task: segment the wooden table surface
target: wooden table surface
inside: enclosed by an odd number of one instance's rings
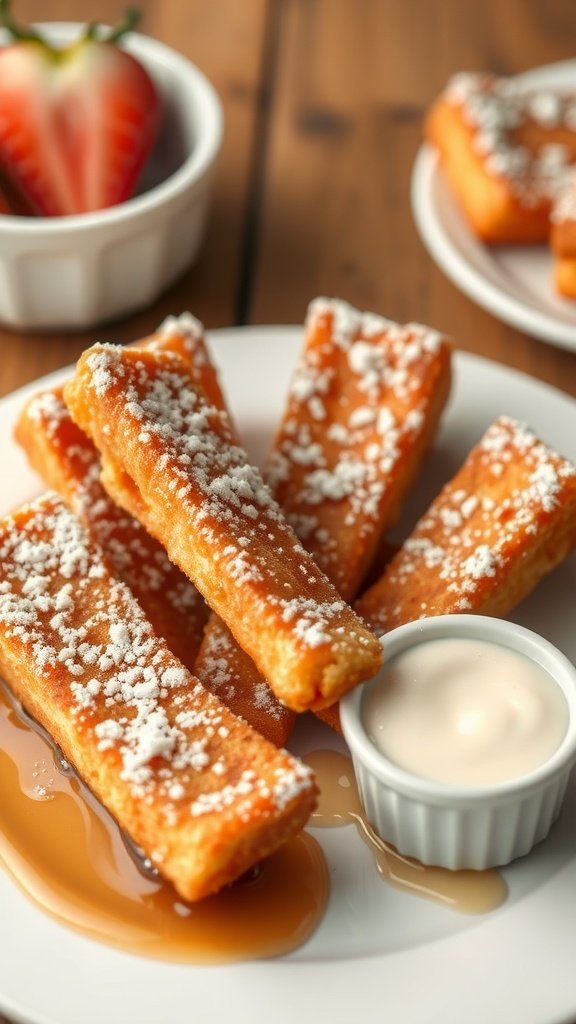
[[[508,75],[575,55],[576,5],[569,0],[345,0],[142,0],[141,30],[181,50],[209,76],[223,101],[226,125],[206,241],[200,259],[184,278],[150,309],[112,326],[82,334],[19,334],[0,329],[0,395],[73,360],[93,339],[128,340],[148,334],[166,314],[191,309],[209,328],[251,323],[301,323],[309,300],[319,294],[337,296],[401,322],[419,320],[451,334],[457,346],[515,367],[576,395],[576,354],[552,347],[504,325],[460,293],[435,266],[421,244],[412,219],[409,198],[411,168],[421,140],[422,116],[451,73],[464,69],[487,69]],[[125,5],[116,0],[14,0],[18,19],[118,21]]]
[[[422,116],[451,73],[463,69],[487,69],[506,74],[574,56],[576,8],[571,0],[342,0],[170,0],[143,0],[141,30],[183,51],[211,78],[222,100],[226,120],[225,139],[217,171],[211,216],[201,258],[182,280],[150,308],[117,324],[81,334],[20,334],[0,329],[0,395],[73,360],[92,340],[133,340],[151,331],[166,314],[192,310],[209,328],[246,323],[302,323],[308,301],[318,294],[337,296],[398,321],[418,320],[450,333],[458,346],[525,371],[576,395],[576,355],[523,335],[477,307],[445,278],[426,253],[414,226],[409,199],[411,168],[421,140]],[[118,21],[125,5],[117,0],[14,0],[18,19],[83,20],[97,15],[110,22]]]

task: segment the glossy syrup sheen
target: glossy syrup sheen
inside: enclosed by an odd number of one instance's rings
[[[399,889],[439,903],[461,913],[476,914],[485,913],[499,906],[506,899],[507,887],[500,874],[496,870],[480,871],[467,870],[453,871],[440,867],[426,866],[411,858],[404,857],[376,834],[366,818],[360,800],[351,759],[347,756],[332,750],[320,750],[308,754],[304,759],[316,774],[321,793],[318,809],[313,815],[310,824],[314,827],[338,827],[349,824],[355,824],[361,838],[373,853],[378,871],[382,879]]]
[[[6,688],[0,682],[0,862],[28,897],[59,921],[98,940],[136,954],[179,962],[220,963],[279,955],[295,949],[309,937],[324,914],[329,892],[328,871],[322,850],[314,838],[304,832],[229,889],[196,905],[182,902],[171,885],[149,871],[126,844],[118,827],[73,773],[61,761],[50,741],[18,711]],[[362,811],[350,758],[333,750],[311,752],[305,759],[317,773],[321,794],[318,809],[311,821],[312,827],[342,827],[353,823],[374,855],[376,868],[383,880],[403,890],[465,913],[481,913],[496,907],[506,896],[505,884],[497,872],[453,872],[427,867],[401,856],[373,832]]]
[[[117,826],[73,773],[64,769],[51,743],[18,712],[6,689],[0,683],[0,862],[23,891],[49,914],[69,926],[103,942],[137,954],[174,961],[217,963],[280,955],[303,944],[324,914],[329,892],[328,870],[322,850],[313,837],[303,832],[233,886],[195,905],[183,902],[169,883],[146,871],[126,845]]]

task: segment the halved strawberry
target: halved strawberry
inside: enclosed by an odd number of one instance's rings
[[[36,212],[45,215],[75,214],[112,206],[130,198],[156,135],[161,103],[149,74],[136,59],[116,45],[121,36],[133,26],[138,15],[131,11],[118,29],[105,32],[90,24],[80,39],[63,49],[55,49],[33,30],[21,30],[9,20],[8,0],[0,0],[0,19],[15,40],[0,51],[0,166],[16,189],[30,202]]]

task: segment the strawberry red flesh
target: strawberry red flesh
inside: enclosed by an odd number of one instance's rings
[[[157,132],[160,110],[158,93],[148,73],[135,58],[108,39],[99,39],[89,34],[64,49],[55,49],[38,37],[18,39],[0,51],[0,166],[15,188],[27,198],[37,213],[50,216],[81,213],[105,208],[123,202],[133,194],[141,170],[150,152]]]
[[[11,214],[12,210],[6,196],[0,188],[0,214]]]

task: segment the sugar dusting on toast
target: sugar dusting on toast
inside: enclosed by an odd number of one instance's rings
[[[512,79],[494,77],[483,73],[461,72],[452,77],[446,89],[446,97],[449,102],[461,108],[464,119],[473,131],[473,144],[476,151],[484,157],[486,169],[491,173],[506,180],[513,193],[526,205],[536,205],[542,198],[553,199],[567,171],[574,165],[573,151],[565,144],[551,137],[533,149],[515,135],[529,122],[544,132],[564,131],[576,132],[576,95],[563,93],[550,89],[525,91]]]
[[[482,610],[484,600],[499,602],[498,590],[503,596],[529,568],[532,573],[540,566],[539,576],[550,569],[572,546],[576,533],[569,525],[576,509],[576,467],[542,442],[528,426],[503,415],[490,426],[455,478],[439,494],[392,561],[382,578],[358,601],[358,608],[378,629],[390,629],[404,621],[437,613]],[[547,549],[537,555],[540,542],[556,516],[555,544],[548,540]],[[520,598],[515,589],[511,589],[511,606]],[[529,577],[531,586],[536,582],[537,574]],[[536,566],[529,566],[533,556],[538,560]],[[412,603],[418,597],[418,610]]]
[[[386,503],[393,492],[394,479],[413,452],[426,425],[431,402],[445,370],[438,353],[448,350],[447,341],[439,332],[419,324],[400,325],[375,314],[362,312],[341,300],[318,298],[310,304],[306,326],[313,343],[305,346],[289,388],[288,412],[267,466],[267,479],[278,489],[290,523],[324,569],[348,598],[356,589],[342,575],[342,530],[352,527],[362,539],[377,535],[386,523]],[[326,505],[338,505],[342,512],[332,512],[338,536],[332,536],[327,523]],[[321,344],[314,342],[314,332],[329,323],[329,330]],[[346,387],[337,381],[337,373],[345,373]],[[432,435],[434,427],[431,422],[427,428]]]
[[[185,576],[177,571],[168,558],[164,549],[151,539],[139,522],[112,502],[103,488],[100,479],[101,466],[99,454],[87,437],[76,428],[60,393],[56,391],[46,391],[35,395],[26,406],[25,413],[39,433],[44,433],[55,450],[60,450],[65,468],[79,462],[83,471],[73,476],[69,470],[66,475],[68,492],[64,495],[75,512],[88,527],[92,536],[104,549],[117,574],[139,595],[143,593],[160,594],[179,617],[193,613],[198,614],[203,601],[197,590]]]
[[[237,445],[227,415],[204,400],[191,384],[179,360],[173,360],[164,352],[162,359],[145,359],[134,353],[124,353],[113,346],[95,346],[84,358],[78,381],[68,393],[73,413],[85,408],[76,401],[76,389],[87,385],[104,404],[109,392],[113,400],[120,402],[141,447],[149,446],[156,476],[167,471],[161,482],[166,495],[161,498],[154,491],[154,503],[161,506],[171,495],[187,525],[186,551],[179,559],[192,558],[198,568],[198,545],[205,544],[210,557],[210,580],[189,572],[195,583],[213,588],[214,572],[245,596],[253,616],[260,615],[276,645],[287,641],[294,652],[313,652],[321,645],[331,654],[326,669],[318,661],[318,685],[334,686],[334,694],[311,690],[311,682],[296,679],[297,672],[286,661],[281,670],[289,688],[300,686],[305,697],[291,691],[285,700],[303,710],[300,701],[333,701],[342,689],[373,673],[381,660],[376,640],[338,595],[296,538],[257,469],[247,463],[245,452]],[[106,431],[102,431],[103,459],[115,464],[112,451],[106,452]],[[274,687],[274,675],[266,673]]]
[[[7,519],[0,535],[0,626],[7,641],[17,641],[29,651],[38,677],[60,671],[67,687],[71,713],[79,726],[93,731],[100,752],[117,751],[121,760],[121,777],[145,798],[151,787],[167,797],[166,814],[170,816],[170,803],[187,796],[186,779],[201,772],[211,780],[205,794],[196,796],[188,809],[193,816],[228,807],[240,794],[248,803],[255,795],[271,798],[277,809],[311,786],[311,773],[295,759],[286,754],[286,765],[277,771],[274,787],[247,767],[239,779],[221,786],[213,782],[227,773],[225,741],[229,733],[220,707],[177,661],[156,635],[124,584],[110,580],[108,569],[98,549],[90,544],[80,523],[56,496],[49,495],[29,508],[24,521],[17,526]],[[90,593],[91,613],[86,615],[86,593]],[[78,625],[79,606],[85,616]]]

